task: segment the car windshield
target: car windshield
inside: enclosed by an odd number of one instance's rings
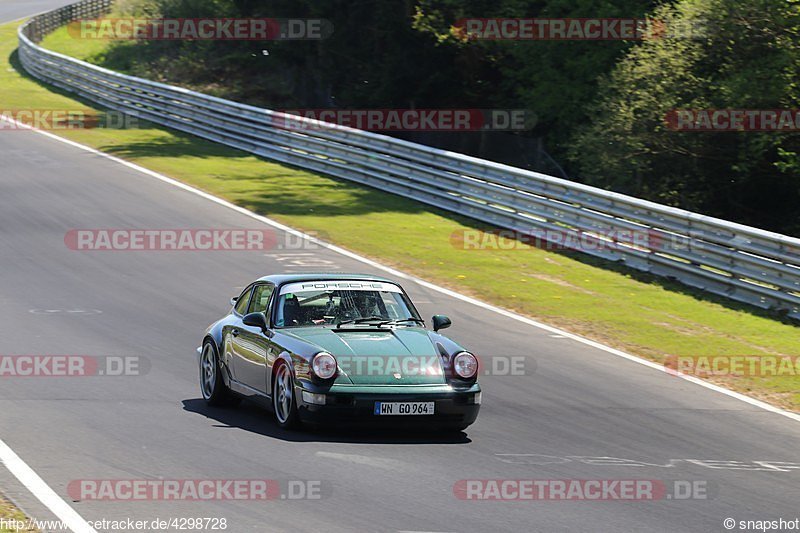
[[[275,327],[298,327],[340,325],[345,324],[377,324],[396,323],[400,325],[412,325],[422,322],[405,296],[397,286],[381,282],[335,282],[294,283],[282,288],[277,305]]]

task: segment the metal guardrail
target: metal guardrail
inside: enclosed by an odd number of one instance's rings
[[[305,128],[297,128],[298,119],[284,114],[110,71],[45,49],[37,45],[45,35],[72,20],[97,17],[109,10],[113,0],[85,0],[34,17],[19,28],[19,54],[22,65],[32,76],[83,97],[99,105],[280,162],[374,187],[500,227],[548,238],[566,233],[579,237],[585,245],[579,250],[705,290],[764,308],[777,309],[800,319],[800,239],[725,221],[545,175],[360,130],[304,119]],[[651,239],[632,241],[630,234],[646,232]],[[609,243],[608,235],[623,231]]]

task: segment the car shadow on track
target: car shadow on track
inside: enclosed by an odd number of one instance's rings
[[[238,408],[209,407],[204,400],[197,398],[182,400],[184,410],[205,416],[221,423],[215,427],[226,428],[236,428],[274,438],[292,442],[328,442],[374,444],[465,444],[472,442],[464,432],[449,432],[439,433],[432,431],[426,432],[380,428],[356,427],[347,430],[338,428],[313,428],[305,427],[300,430],[286,430],[279,427],[274,421],[271,412],[245,400]]]

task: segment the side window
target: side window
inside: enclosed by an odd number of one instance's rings
[[[266,313],[269,305],[270,298],[274,290],[274,285],[264,284],[256,287],[248,309],[248,313],[259,312]]]
[[[250,300],[250,296],[252,292],[252,289],[248,288],[240,297],[235,306],[235,310],[238,314],[243,315],[245,314]]]

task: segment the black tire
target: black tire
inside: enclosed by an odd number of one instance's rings
[[[285,363],[278,363],[274,376],[272,390],[272,405],[276,422],[281,428],[288,429],[300,426],[297,410],[297,406],[292,373],[290,367]]]
[[[239,404],[242,399],[237,396],[225,385],[223,377],[216,346],[212,341],[206,340],[203,345],[201,354],[199,367],[201,392],[206,403],[210,406],[234,406]]]

